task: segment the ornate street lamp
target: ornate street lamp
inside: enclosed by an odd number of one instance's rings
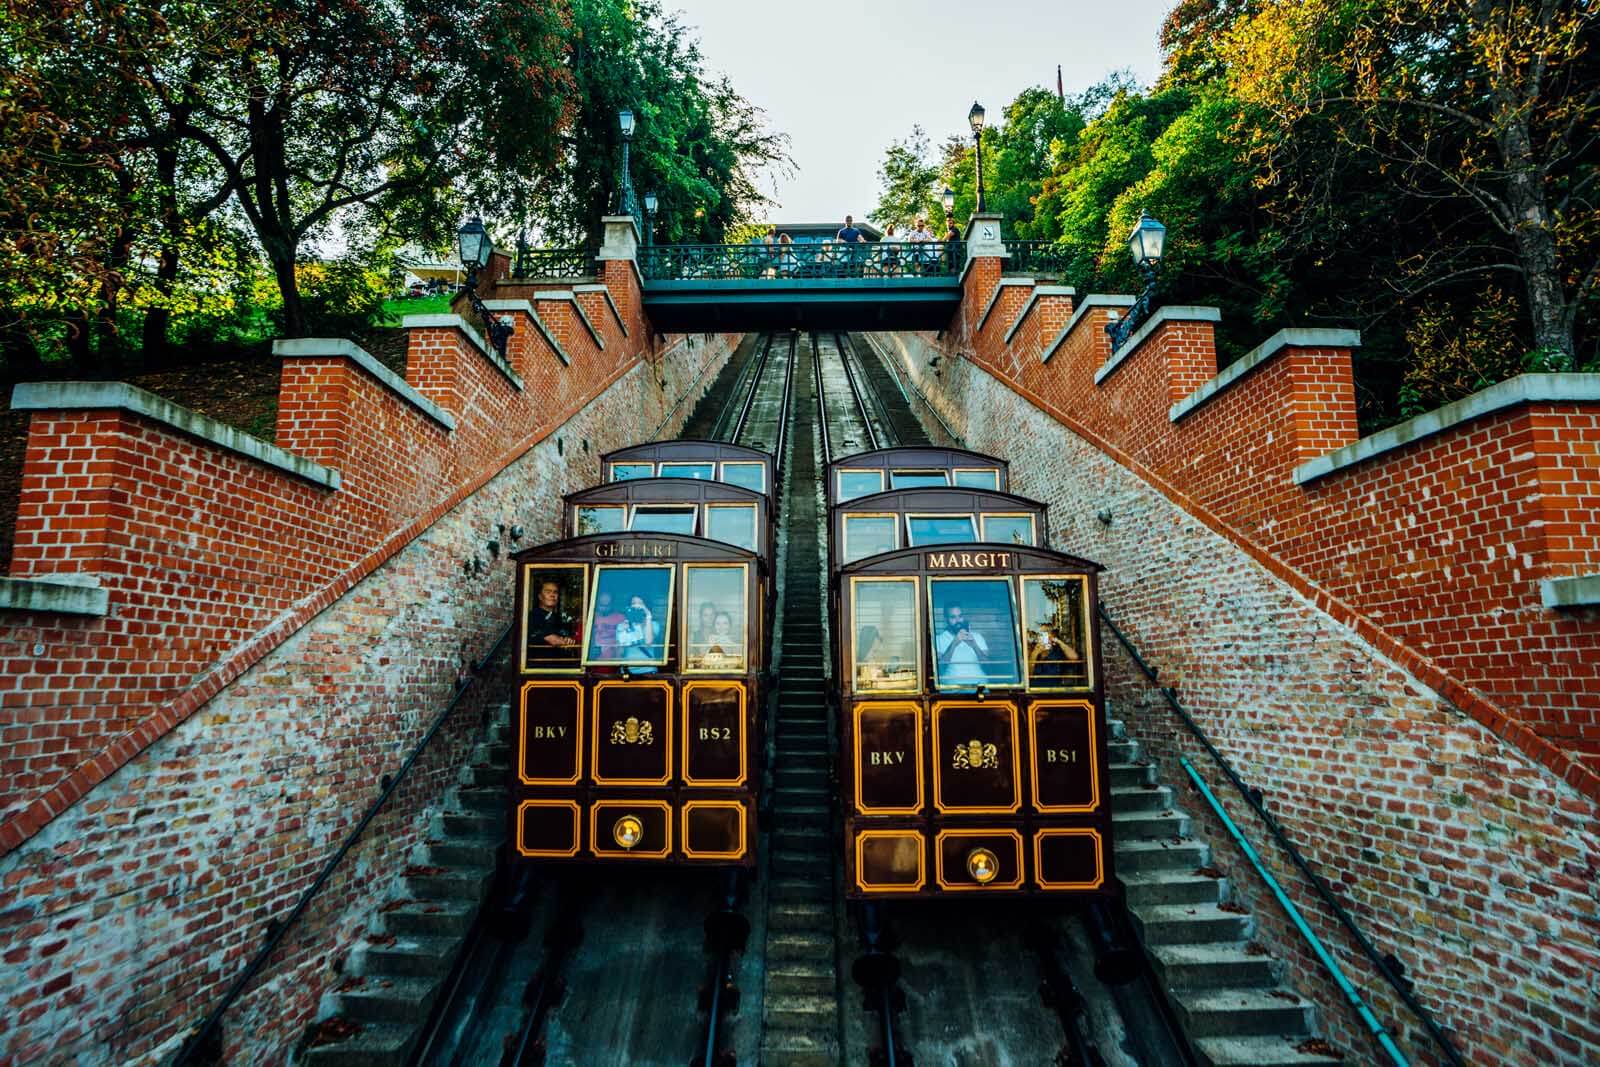
[[[645,245],[649,246],[653,240],[654,219],[658,209],[658,198],[655,192],[651,191],[644,194],[643,201],[647,222],[644,238]]]
[[[1111,349],[1114,353],[1148,316],[1152,308],[1164,252],[1166,227],[1142,209],[1140,219],[1131,232],[1127,240],[1130,257],[1145,280],[1145,287],[1126,315],[1119,320],[1107,323],[1105,328],[1111,340]]]
[[[489,341],[502,358],[506,358],[507,345],[514,328],[489,312],[477,292],[477,272],[488,265],[493,249],[492,241],[480,217],[475,214],[458,230],[458,254],[467,274],[463,289],[475,314],[484,324],[489,335]]]
[[[635,118],[631,109],[625,108],[619,112],[618,119],[623,140],[622,155],[622,172],[620,184],[620,213],[629,215],[637,219],[640,213],[631,180],[630,159],[631,141],[635,126]]]
[[[976,100],[969,111],[968,120],[974,138],[976,149],[976,212],[982,214],[985,210],[983,175],[982,146],[981,139],[984,126],[985,110]]]
[[[952,216],[955,200],[955,194],[953,190],[947,186],[944,189],[941,196],[942,203],[947,220]]]

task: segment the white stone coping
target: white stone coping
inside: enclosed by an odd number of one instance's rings
[[[1118,308],[1131,306],[1135,301],[1135,297],[1117,294],[1089,294],[1076,305],[1073,316],[1057,335],[1041,352],[1041,363],[1047,363],[1090,311],[1099,308],[1113,307]]]
[[[1600,403],[1600,373],[1546,373],[1520,375],[1397,425],[1363,438],[1349,445],[1306,462],[1293,471],[1293,482],[1301,485],[1439,433],[1475,418],[1524,403],[1537,402]]]
[[[1121,365],[1162,325],[1169,322],[1220,322],[1220,309],[1213,307],[1191,306],[1164,306],[1156,310],[1110,357],[1095,373],[1094,380],[1097,385],[1101,383]]]
[[[1030,277],[1002,277],[997,283],[987,302],[975,328],[974,332],[981,332],[993,309],[997,304],[1005,288],[1013,286],[1035,286],[1035,280]]]
[[[1591,607],[1600,607],[1600,574],[1543,579],[1540,583],[1541,600],[1544,608],[1552,610],[1564,608]]]
[[[1171,406],[1169,420],[1174,423],[1230,386],[1252,370],[1266,362],[1279,352],[1289,347],[1352,348],[1361,345],[1360,332],[1356,330],[1325,328],[1286,328],[1280,330],[1250,352],[1231,364],[1188,396]]]
[[[1046,285],[1036,287],[1028,300],[1019,311],[1017,316],[1005,335],[1004,343],[1009,344],[1014,336],[1041,298],[1051,296],[1075,296],[1075,287]]]
[[[450,432],[456,428],[455,418],[353,342],[340,338],[301,338],[275,340],[273,344],[273,354],[285,359],[298,358],[340,357],[350,360],[395,394]]]
[[[533,299],[537,301],[566,302],[573,308],[598,347],[603,350],[605,346],[604,339],[594,325],[572,290],[546,290],[535,292]]]
[[[108,409],[123,410],[334,491],[341,486],[340,472],[292,453],[128,383],[112,381],[59,381],[18,384],[13,390],[11,410],[63,410]]]
[[[629,335],[628,326],[623,319],[607,285],[600,283],[586,283],[573,286],[573,292],[580,293],[600,292],[604,297],[606,302],[625,339]]]
[[[402,328],[454,328],[460,330],[479,352],[520,391],[524,389],[523,380],[511,365],[479,335],[477,331],[460,315],[451,313],[406,315],[402,320]],[[515,310],[527,305],[527,301],[484,301],[485,307],[491,310]]]
[[[570,365],[571,361],[569,356],[552,333],[529,301],[521,299],[503,299],[499,300],[485,301],[485,307],[492,311],[519,311],[528,315],[534,326],[554,352],[564,367]]]
[[[0,577],[0,609],[91,616],[105,616],[109,608],[108,590],[100,587],[98,578],[90,575],[69,574],[55,576],[18,578]]]

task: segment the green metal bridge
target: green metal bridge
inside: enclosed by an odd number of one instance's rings
[[[644,310],[659,331],[673,333],[709,331],[943,329],[949,322],[961,300],[961,277],[967,262],[965,243],[939,241],[842,243],[828,241],[784,243],[646,245],[638,250],[636,261],[642,281]],[[512,280],[593,276],[596,253],[588,249],[525,249],[513,270]],[[1041,278],[1060,275],[1059,251],[1045,242],[1007,241],[1006,271]]]

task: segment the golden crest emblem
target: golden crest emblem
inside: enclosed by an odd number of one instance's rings
[[[957,745],[952,760],[952,768],[957,769],[998,768],[998,750],[994,743],[983,743],[975,738],[965,743]]]
[[[641,720],[635,716],[630,716],[625,719],[614,722],[609,736],[610,744],[638,744],[649,745],[653,744],[653,728],[650,722]]]

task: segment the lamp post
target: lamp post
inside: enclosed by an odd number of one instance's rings
[[[644,242],[647,247],[651,245],[653,240],[653,233],[654,219],[658,209],[658,198],[655,192],[651,191],[644,194],[643,201],[647,222],[644,237]]]
[[[986,209],[984,193],[982,149],[981,137],[984,126],[985,110],[976,100],[969,111],[968,120],[974,138],[976,150],[976,213],[983,213]]]
[[[635,125],[635,118],[631,109],[625,108],[619,112],[618,119],[623,140],[622,153],[622,172],[620,184],[620,213],[638,218],[639,210],[631,180],[630,161],[631,140]]]
[[[489,341],[502,358],[506,359],[507,345],[514,328],[490,313],[477,293],[477,272],[488,264],[493,250],[492,241],[480,217],[474,213],[458,231],[458,255],[467,272],[463,288],[473,311],[484,324],[489,335]]]
[[[1165,226],[1142,209],[1140,219],[1130,233],[1127,244],[1131,258],[1145,280],[1145,287],[1126,315],[1119,320],[1107,323],[1105,328],[1111,340],[1111,349],[1113,354],[1149,315],[1157,287],[1160,268],[1164,254]]]
[[[953,190],[947,186],[942,192],[941,199],[947,222],[953,214],[955,199],[955,194]]]

